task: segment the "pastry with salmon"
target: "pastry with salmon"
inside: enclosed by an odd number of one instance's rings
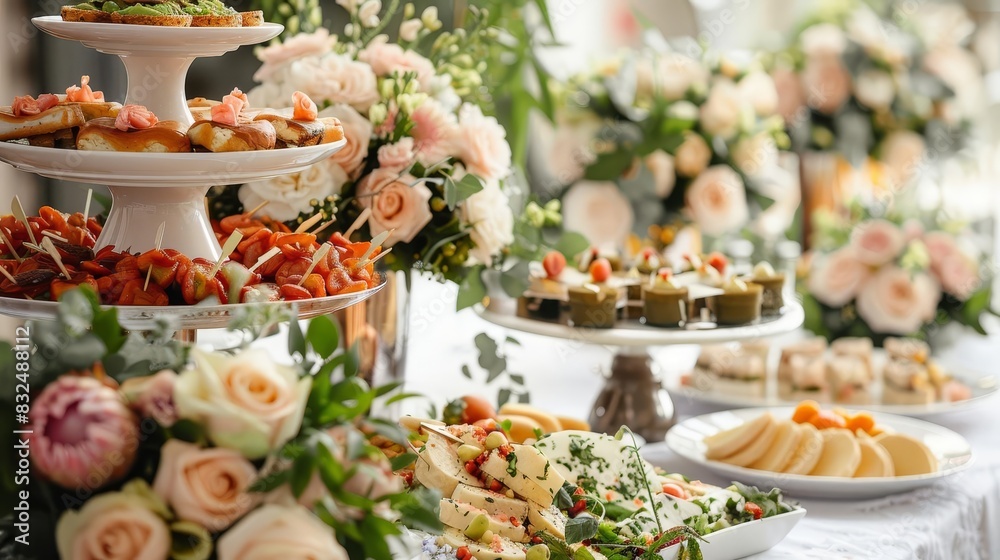
[[[0,110],[0,141],[29,139],[36,136],[60,133],[83,125],[87,121],[81,107],[61,105],[58,96],[51,94],[42,94],[36,99],[29,95],[15,98],[11,106]]]
[[[188,130],[188,136],[192,145],[196,151],[225,152],[267,150],[275,148],[276,138],[275,128],[269,121],[251,121],[243,115],[248,104],[246,95],[237,88],[229,95],[225,96],[220,104],[210,107],[210,119],[196,121]]]
[[[271,112],[262,113],[256,117],[254,121],[266,121],[272,124],[276,132],[276,148],[309,146],[338,141],[344,138],[344,132],[339,119],[332,117],[319,119],[317,105],[304,93],[297,91],[293,95],[293,106],[290,118],[282,114]]]
[[[159,121],[155,115],[143,106],[135,105],[125,105],[115,119],[104,117],[89,121],[81,128],[76,143],[77,149],[91,151],[144,152],[164,153],[181,152],[191,152],[191,146],[182,124],[175,121]]]
[[[94,91],[90,85],[90,76],[84,74],[81,78],[81,86],[74,85],[67,88],[65,97],[60,101],[60,105],[79,107],[87,121],[103,117],[116,118],[122,107],[120,103],[106,101],[103,91]]]

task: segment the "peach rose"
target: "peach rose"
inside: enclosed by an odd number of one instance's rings
[[[766,133],[759,133],[742,139],[732,149],[733,161],[740,170],[749,177],[758,177],[765,176],[778,166],[778,149],[775,140]]]
[[[329,159],[340,165],[349,177],[356,179],[363,169],[367,156],[373,130],[372,123],[350,106],[343,104],[338,104],[327,108],[320,112],[320,117],[335,117],[340,120],[344,130],[346,145]]]
[[[239,451],[246,457],[256,459],[280,448],[299,431],[311,385],[311,377],[300,377],[296,368],[275,363],[265,351],[259,349],[245,350],[234,356],[218,353],[209,353],[196,348],[191,352],[194,366],[180,374],[174,388],[174,399],[179,417],[190,419],[204,426],[208,437],[215,445]]]
[[[383,77],[388,76],[394,72],[401,74],[408,72],[415,72],[422,91],[426,90],[430,86],[435,74],[434,66],[431,61],[412,50],[404,49],[398,44],[375,40],[358,53],[358,60],[369,64],[376,75]]]
[[[272,560],[276,558],[322,560],[347,560],[348,554],[335,538],[333,530],[301,506],[286,506],[267,504],[250,513],[219,539],[216,552],[219,560]]]
[[[411,242],[432,219],[432,214],[429,205],[432,194],[424,182],[410,175],[401,176],[396,172],[383,169],[377,169],[360,181],[357,191],[357,199],[362,206],[372,210],[368,223],[373,236],[389,230],[393,230],[382,246],[389,247],[399,242]]]
[[[161,426],[170,427],[177,419],[176,409],[173,402],[173,389],[178,375],[170,370],[162,370],[154,375],[127,379],[120,387],[120,391],[125,397],[130,406],[144,417],[155,419]]]
[[[143,498],[127,492],[111,492],[98,495],[86,501],[80,511],[69,510],[62,514],[56,526],[56,543],[60,558],[76,560],[165,560],[171,552],[171,534],[166,522],[149,508]]]
[[[749,73],[740,80],[737,87],[742,100],[752,106],[757,116],[767,117],[777,113],[779,106],[779,97],[776,85],[772,77],[762,71],[755,71]]]
[[[979,287],[981,283],[978,267],[974,259],[970,257],[960,249],[953,236],[941,231],[934,231],[926,234],[923,239],[924,244],[927,249],[930,259],[930,267],[945,291],[961,300],[968,299]]]
[[[426,167],[439,163],[449,157],[457,155],[459,151],[456,140],[458,136],[458,126],[456,117],[437,101],[429,99],[419,105],[410,117],[414,125],[411,134],[415,142],[418,161]]]
[[[909,334],[919,331],[922,326],[934,318],[940,297],[940,291],[932,278],[922,273],[912,274],[891,264],[880,269],[862,289],[857,299],[857,313],[875,333]]]
[[[282,42],[267,47],[259,51],[257,55],[263,64],[254,75],[254,81],[261,82],[268,80],[278,68],[290,61],[309,56],[319,56],[331,52],[333,46],[336,42],[336,37],[331,37],[327,28],[320,27],[313,33],[300,33]]]
[[[854,300],[871,275],[871,269],[858,259],[855,248],[847,246],[815,260],[814,266],[808,277],[808,290],[817,300],[831,307],[841,307]]]
[[[202,449],[196,445],[171,438],[162,448],[159,467],[153,485],[154,492],[167,503],[181,519],[197,523],[212,532],[223,531],[252,508],[259,496],[248,491],[256,476],[256,468],[236,451],[222,448]]]
[[[672,192],[676,182],[676,175],[674,161],[674,157],[662,150],[659,149],[647,155],[644,159],[644,164],[650,172],[652,176],[656,195],[660,198],[667,198]]]
[[[926,146],[923,138],[919,133],[909,130],[898,130],[889,134],[882,143],[880,159],[886,166],[891,184],[897,188],[901,187],[911,179],[919,170],[924,161],[926,150]]]
[[[414,139],[411,137],[403,137],[398,143],[382,145],[378,150],[378,157],[379,167],[383,169],[399,172],[407,168],[415,161],[414,144]]]
[[[700,112],[701,126],[704,131],[710,134],[728,139],[733,137],[739,130],[743,105],[740,91],[731,80],[720,80],[714,84],[706,101],[701,107]]]
[[[806,96],[806,101],[809,106],[827,114],[831,114],[837,111],[850,97],[852,88],[851,75],[841,59],[833,56],[822,56],[808,59],[802,77],[802,81]]]
[[[707,169],[692,182],[685,193],[686,205],[685,210],[704,233],[714,236],[737,230],[745,224],[749,218],[746,196],[743,182],[739,175],[728,165],[717,165]]]
[[[778,106],[777,111],[788,124],[795,124],[800,112],[806,105],[806,101],[801,78],[797,72],[788,68],[776,68],[771,75],[778,93]]]
[[[459,156],[467,171],[486,181],[503,179],[509,173],[512,160],[511,148],[506,140],[506,131],[498,122],[496,118],[484,116],[480,107],[467,103],[462,106],[459,112],[459,118],[457,139],[459,150]]]
[[[619,247],[623,245],[632,229],[634,214],[631,204],[614,182],[597,182],[584,180],[578,182],[568,189],[563,198],[562,207],[564,226],[567,231],[575,231],[585,236],[593,247]]]
[[[903,251],[906,243],[903,232],[893,223],[883,219],[875,219],[865,221],[857,225],[852,232],[851,243],[855,250],[855,254],[860,261],[868,265],[877,267],[890,262],[897,258]]]
[[[677,149],[675,156],[675,166],[678,174],[687,177],[695,177],[704,171],[711,160],[712,154],[712,149],[701,135],[693,132],[686,132],[684,141]]]

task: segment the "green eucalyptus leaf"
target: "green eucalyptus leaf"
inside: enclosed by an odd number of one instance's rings
[[[287,483],[291,478],[291,469],[286,469],[271,473],[256,480],[252,483],[249,489],[251,492],[262,493],[268,493]]]
[[[328,358],[336,351],[339,346],[339,330],[333,320],[328,316],[320,316],[311,320],[308,327],[306,338],[311,347],[324,359]]]
[[[472,376],[471,371],[468,365],[463,364],[461,368],[462,375],[468,379],[472,380]]]
[[[460,285],[458,294],[456,307],[458,311],[472,306],[482,302],[487,295],[487,291],[481,277],[483,267],[480,265],[473,268],[467,272]]]
[[[405,453],[389,459],[393,471],[397,471],[407,467],[419,458],[413,453]]]
[[[293,320],[288,323],[288,350],[289,354],[294,355],[298,354],[300,357],[305,358],[307,353],[306,342],[302,332],[298,320]]]
[[[498,391],[498,403],[499,407],[501,407],[509,402],[512,395],[512,393],[509,389],[503,388]]]
[[[574,232],[564,232],[556,243],[555,249],[562,254],[569,260],[571,260],[581,253],[589,248],[590,244],[587,238],[581,234]]]
[[[107,349],[102,340],[92,333],[88,333],[78,339],[72,342],[60,350],[59,358],[63,365],[68,369],[76,369],[81,370],[90,368],[106,354]]]
[[[301,497],[306,488],[309,484],[316,465],[316,456],[312,453],[307,452],[296,458],[292,465],[290,480],[291,488],[294,495],[297,498]]]
[[[520,297],[529,286],[529,263],[526,261],[520,261],[510,268],[501,273],[501,285],[505,293],[511,297]]]

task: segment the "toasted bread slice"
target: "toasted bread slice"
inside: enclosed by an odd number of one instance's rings
[[[112,23],[112,14],[101,10],[80,9],[72,6],[63,6],[61,9],[61,16],[64,21],[77,22],[100,23]]]
[[[28,138],[32,136],[54,133],[66,129],[82,126],[86,121],[82,110],[78,107],[71,107],[58,105],[36,115],[24,116],[15,116],[11,113],[0,111],[0,141]]]
[[[254,11],[240,12],[242,27],[255,27],[263,25],[264,21],[264,16],[263,11],[259,10]]]
[[[174,27],[190,27],[194,17],[190,15],[126,15],[116,12],[112,14],[112,23],[122,24]]]
[[[242,16],[238,13],[222,15],[194,15],[191,23],[191,27],[242,27]]]

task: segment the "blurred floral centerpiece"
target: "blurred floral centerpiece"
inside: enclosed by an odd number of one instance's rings
[[[945,228],[934,219],[922,220],[890,212],[886,217],[875,217],[859,204],[853,204],[849,217],[831,213],[822,213],[818,216],[810,267],[802,289],[806,311],[806,328],[831,339],[847,336],[872,336],[876,341],[894,335],[929,336],[936,329],[953,322],[968,326],[982,334],[981,315],[990,312],[991,282],[993,275],[986,257],[970,237],[961,235],[962,227],[951,224]]]
[[[559,93],[562,102],[548,155],[551,168],[550,183],[569,187],[563,200],[566,226],[605,240],[621,241],[632,227],[633,215],[636,231],[679,221],[693,223],[702,233],[719,238],[745,227],[764,199],[752,186],[772,180],[783,171],[778,164],[779,149],[788,146],[783,123],[778,113],[778,97],[774,82],[753,55],[741,53],[718,54],[704,53],[694,43],[671,48],[664,42],[643,50],[630,51],[599,64],[590,72],[574,78]]]

